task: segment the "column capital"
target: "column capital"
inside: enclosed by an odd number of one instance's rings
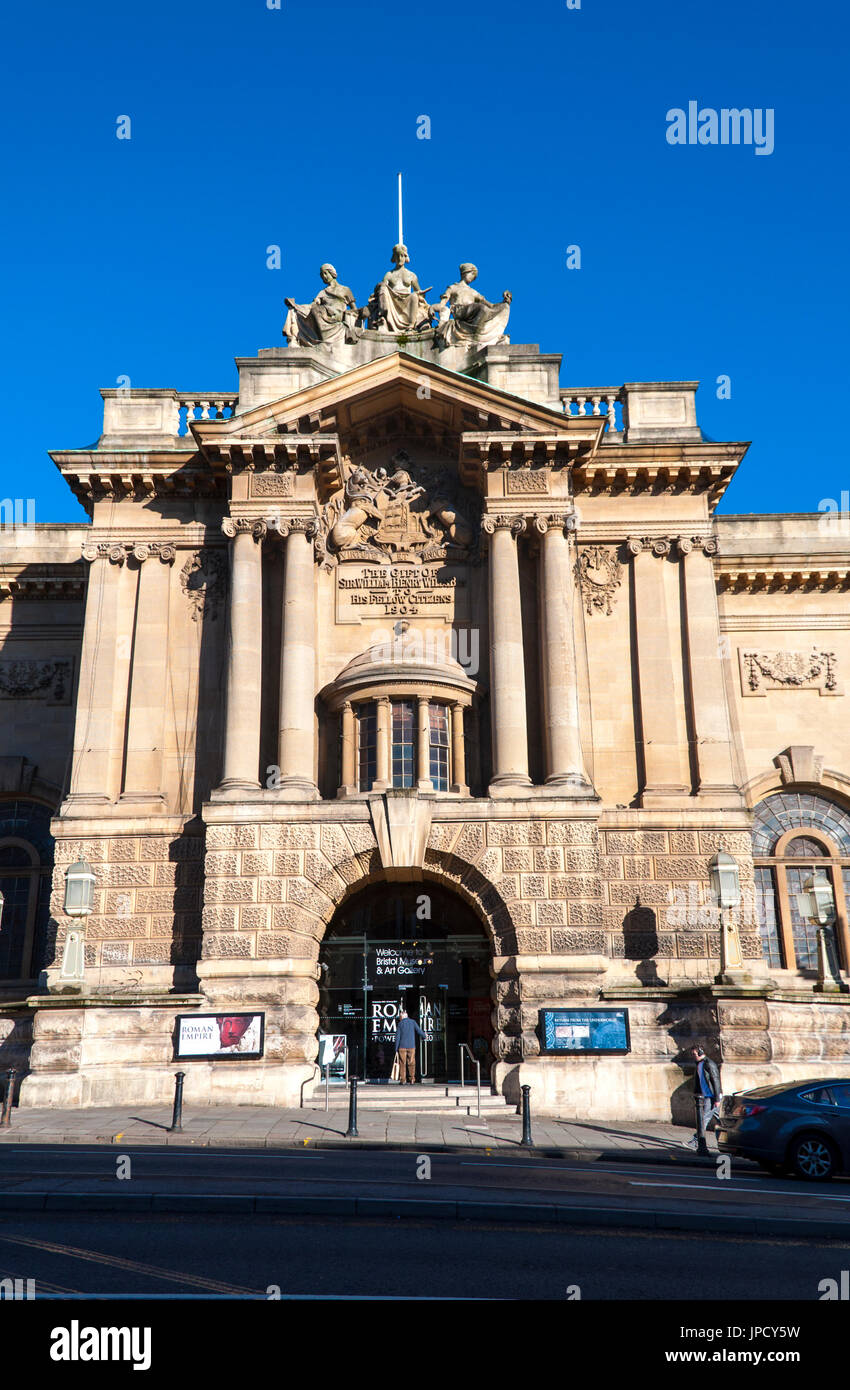
[[[158,556],[161,562],[169,565],[174,563],[176,556],[176,549],[173,544],[156,542],[136,542],[132,549],[132,555],[140,565],[150,558]]]
[[[308,515],[278,516],[268,518],[268,525],[270,530],[285,538],[292,534],[302,534],[311,538],[315,535],[317,526],[317,519],[313,514]]]
[[[717,541],[713,536],[681,536],[676,539],[676,545],[680,553],[685,556],[695,551],[702,551],[705,555],[712,556],[716,555],[718,550]]]
[[[81,551],[83,559],[90,563],[100,559],[108,559],[110,563],[121,565],[125,562],[127,553],[124,545],[105,541],[93,543],[83,543]]]
[[[111,564],[123,565],[132,556],[140,565],[152,557],[157,557],[165,564],[173,564],[176,558],[176,547],[172,542],[151,541],[119,542],[102,541],[83,543],[81,550],[82,558],[91,563],[99,559],[108,559]]]
[[[238,534],[245,533],[251,533],[255,542],[261,542],[265,537],[269,528],[267,520],[247,517],[224,517],[221,523],[221,529],[225,536],[232,539]]]
[[[653,537],[643,537],[631,536],[627,538],[626,545],[628,551],[631,555],[636,556],[646,552],[660,558],[668,555],[672,548],[673,542],[670,537],[657,536]]]
[[[481,519],[481,529],[490,536],[498,530],[510,530],[512,535],[518,536],[526,530],[526,522],[525,517],[507,514],[485,514]]]
[[[533,528],[543,536],[550,531],[559,531],[563,533],[574,532],[577,528],[577,519],[574,512],[559,512],[561,513],[539,514],[533,518]]]

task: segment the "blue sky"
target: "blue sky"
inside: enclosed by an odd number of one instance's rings
[[[49,1],[11,11],[3,23],[8,72],[1,95],[7,211],[0,228],[7,319],[2,344],[6,406],[18,424],[13,452],[0,464],[0,496],[35,496],[38,522],[83,519],[45,450],[87,446],[101,433],[100,388],[127,374],[134,386],[235,390],[234,358],[280,342],[284,297],[313,298],[319,263],[330,258],[361,303],[386,269],[396,230],[396,170],[405,173],[405,236],[419,281],[440,291],[468,258],[480,266],[479,288],[492,300],[512,289],[511,338],[564,354],[561,385],[613,385],[628,380],[700,378],[699,421],[710,438],[754,441],[723,511],[816,511],[820,500],[850,488],[844,430],[848,409],[846,6],[783,0],[581,0],[580,10],[559,2],[386,5],[253,0],[138,0],[70,6]],[[703,106],[773,109],[776,149],[767,157],[746,146],[670,146],[665,113],[691,100]],[[265,267],[270,243],[282,246],[282,269]],[[132,140],[115,138],[120,115],[132,119]],[[581,270],[566,269],[569,245],[581,247]],[[416,139],[418,115],[431,119],[431,140]],[[715,397],[720,375],[731,378],[731,399]]]

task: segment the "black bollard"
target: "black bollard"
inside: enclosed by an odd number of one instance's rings
[[[179,1071],[175,1077],[175,1094],[174,1098],[172,1122],[168,1132],[182,1132],[182,1109],[183,1087],[185,1073]]]
[[[347,1131],[345,1137],[358,1137],[357,1120],[357,1080],[355,1076],[351,1076],[350,1083],[349,1118]]]
[[[521,1146],[528,1147],[533,1147],[534,1143],[532,1138],[531,1129],[530,1096],[530,1085],[524,1085],[521,1087],[522,1093],[522,1111],[523,1129],[521,1142]]]
[[[17,1073],[15,1069],[10,1069],[7,1074],[7,1083],[2,1112],[0,1116],[0,1128],[7,1128],[11,1126],[11,1115],[14,1092],[14,1084]]]

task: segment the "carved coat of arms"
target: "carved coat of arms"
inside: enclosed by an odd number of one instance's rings
[[[473,541],[473,527],[461,511],[460,486],[445,470],[425,482],[414,476],[410,457],[402,451],[393,457],[394,471],[349,466],[343,489],[327,503],[316,525],[316,551],[327,564],[344,559],[408,560],[416,562],[445,557],[450,549],[468,551]]]

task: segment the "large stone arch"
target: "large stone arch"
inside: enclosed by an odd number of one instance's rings
[[[288,880],[286,905],[276,910],[277,920],[287,934],[287,954],[318,956],[318,948],[333,917],[349,897],[371,883],[390,882],[399,875],[384,868],[375,836],[369,823],[352,824],[326,824],[321,827],[318,847],[305,852],[303,874]],[[509,904],[487,872],[488,865],[482,838],[475,834],[479,826],[458,826],[449,847],[432,831],[421,870],[423,880],[437,882],[453,889],[475,912],[481,922],[494,956],[513,955],[517,950],[517,926]]]

